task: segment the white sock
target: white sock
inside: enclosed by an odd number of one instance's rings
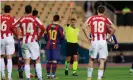
[[[8,59],[7,62],[7,68],[8,74],[8,78],[11,78],[12,70],[12,59]]]
[[[91,78],[92,76],[93,68],[89,68],[88,66],[88,78]]]
[[[98,70],[98,79],[101,79],[103,75],[104,70]]]
[[[40,63],[38,63],[34,66],[37,66],[35,67],[37,74],[38,78],[42,78],[42,68]]]
[[[1,71],[2,75],[1,73],[2,77],[5,77],[5,63],[3,58],[1,58]]]
[[[25,64],[24,70],[25,72],[26,78],[30,78],[30,65],[29,64]]]

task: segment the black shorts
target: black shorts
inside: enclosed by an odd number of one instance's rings
[[[78,50],[78,44],[76,43],[71,43],[67,42],[66,47],[66,56],[69,56],[78,55],[78,52],[77,54]]]

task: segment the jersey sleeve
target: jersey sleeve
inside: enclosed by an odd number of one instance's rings
[[[115,44],[118,44],[118,42],[116,37],[113,33],[113,39]]]
[[[86,22],[89,26],[90,25],[92,21],[92,17],[89,17]]]
[[[20,27],[20,19],[16,20],[14,18],[13,28],[17,28]]]
[[[35,22],[39,28],[44,29],[43,23],[37,18],[35,18]]]
[[[110,26],[113,24],[111,20],[108,18],[107,19],[107,25]]]
[[[62,27],[60,25],[59,30],[61,39],[64,39],[64,32]]]
[[[40,31],[38,39],[41,38],[42,34],[43,35],[45,29],[41,21],[37,18],[35,18],[35,22],[37,25],[41,30],[41,33]]]

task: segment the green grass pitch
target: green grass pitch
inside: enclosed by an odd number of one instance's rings
[[[129,72],[130,67],[108,67],[105,73],[105,77],[107,77],[102,80],[133,80],[133,74],[132,76]],[[87,80],[87,68],[79,68],[78,71],[78,75],[80,76],[74,77],[76,76],[72,76],[72,71],[73,70],[69,69],[69,76],[65,76],[64,73],[64,69],[62,68],[58,68],[60,69],[57,69],[56,75],[58,79],[56,80]],[[17,77],[18,73],[17,75],[17,69],[13,69],[13,76],[12,74],[13,80],[18,80]],[[93,73],[93,79],[91,80],[97,80],[97,69],[95,69]],[[43,69],[43,78],[44,76],[43,80],[47,80],[46,77],[46,72],[44,68]],[[34,73],[34,72],[33,68],[31,72]],[[30,79],[33,80],[37,80],[35,79]]]

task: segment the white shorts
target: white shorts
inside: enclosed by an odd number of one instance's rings
[[[1,44],[0,42],[1,47],[1,51],[0,55],[12,55],[15,51],[15,44],[14,40],[12,36],[8,37],[7,37],[3,39],[1,39]]]
[[[89,53],[90,57],[96,59],[99,54],[99,58],[103,58],[106,59],[108,55],[108,53],[107,42],[104,40],[101,40],[97,41],[91,41],[91,45],[89,51]]]
[[[30,42],[32,43],[23,44],[21,45],[22,51],[22,55],[24,59],[32,58],[30,59],[35,60],[40,57],[40,51],[39,44],[36,42]]]

